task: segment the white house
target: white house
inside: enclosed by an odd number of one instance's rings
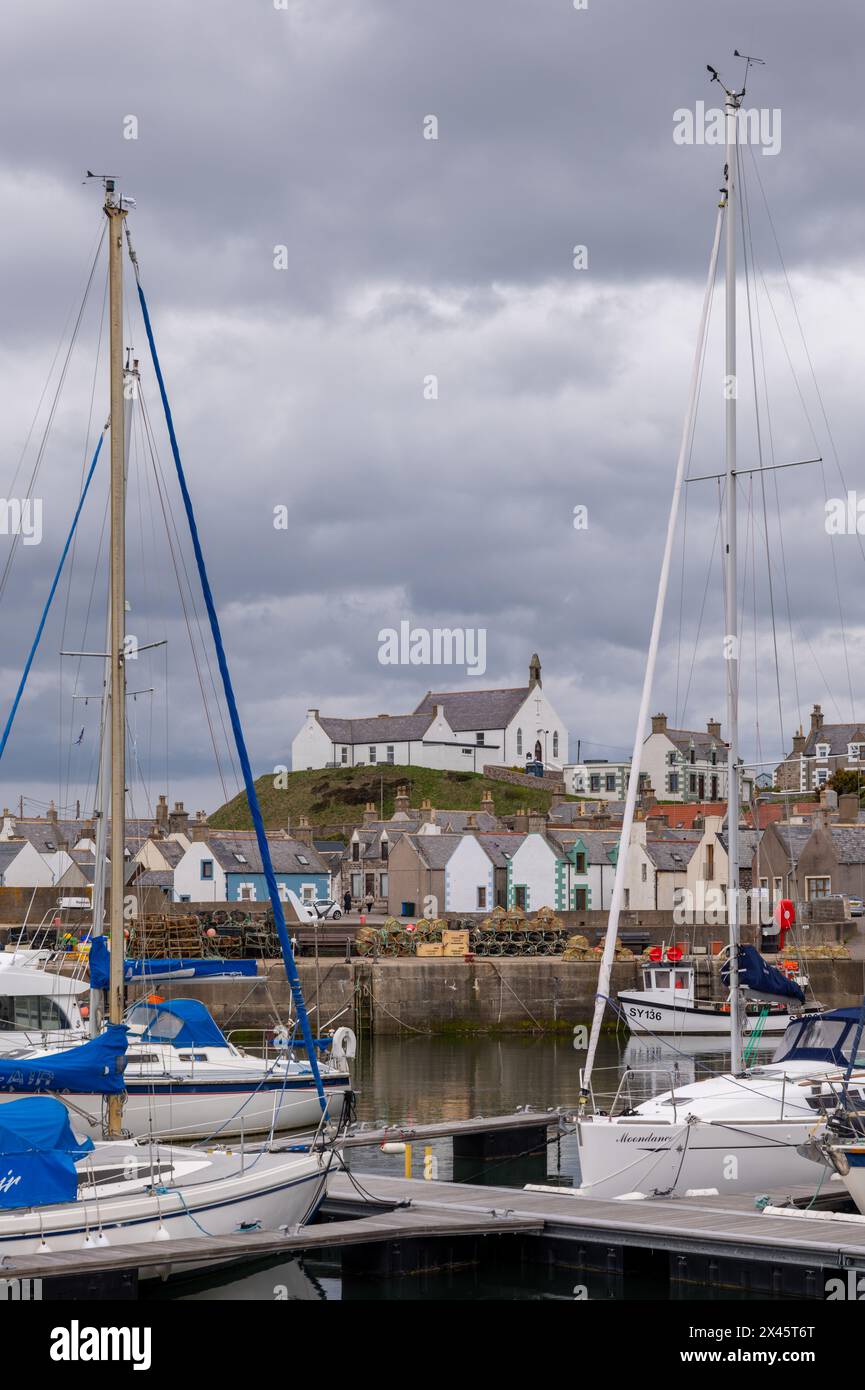
[[[526,835],[515,849],[508,866],[508,907],[517,906],[528,912],[532,912],[543,906],[554,907],[557,900],[557,873],[560,860],[560,852],[544,834],[533,832]]]
[[[700,843],[701,836],[699,831],[666,831],[658,837],[647,834],[646,821],[634,822],[626,863],[624,887],[624,908],[641,910],[672,909],[678,905],[681,892],[689,887],[688,869]]]
[[[207,838],[191,842],[174,868],[174,900],[197,902],[267,902],[268,894],[262,863],[255,836],[251,833],[210,831]],[[330,898],[331,876],[327,865],[311,846],[284,836],[267,836],[271,858],[281,900],[287,902],[289,888],[304,902],[322,901]]]
[[[7,841],[0,842],[0,886],[29,888],[51,886],[56,882],[54,871],[43,855],[27,840]]]
[[[428,691],[412,714],[400,715],[381,714],[370,718],[339,718],[322,715],[318,709],[309,709],[302,728],[292,741],[292,767],[297,770],[384,763],[481,772],[485,764],[521,766],[530,760],[560,769],[567,758],[567,729],[542,688],[540,660],[534,655],[530,664],[528,686],[508,689],[447,692]]]
[[[624,800],[626,796],[630,767],[630,760],[614,761],[603,759],[590,759],[579,763],[567,764],[563,767],[563,773],[566,792],[571,795],[597,797],[604,800]]]
[[[651,785],[660,801],[717,801],[726,799],[726,766],[727,746],[721,737],[721,727],[719,721],[709,720],[705,732],[668,728],[666,714],[661,713],[651,716],[651,732],[644,740],[641,763],[641,780]]]

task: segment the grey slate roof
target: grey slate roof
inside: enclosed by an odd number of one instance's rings
[[[611,864],[610,854],[618,845],[618,836],[607,831],[595,830],[578,830],[556,831],[551,829],[547,837],[563,852],[568,851],[578,842],[582,842],[585,847],[589,864]]]
[[[423,862],[431,869],[444,869],[453,854],[462,842],[463,836],[456,834],[414,835],[410,837],[413,845]]]
[[[853,864],[865,862],[865,825],[861,826],[829,826],[828,829],[835,847],[839,862],[846,864]]]
[[[496,868],[506,868],[516,850],[526,837],[524,833],[514,833],[509,835],[489,833],[476,836],[490,857]]]
[[[745,829],[739,828],[739,859],[741,864],[749,863],[752,859],[762,838],[762,831],[755,829]],[[727,831],[723,830],[718,833],[717,838],[726,852],[729,852]]]
[[[531,691],[531,687],[496,690],[475,690],[459,692],[428,692],[417,707],[415,714],[431,716],[436,705],[442,706],[449,725],[455,732],[492,729],[504,729],[514,717]]]
[[[716,739],[705,731],[697,731],[666,728],[664,732],[682,753],[687,753],[693,743],[697,757],[706,759],[713,747],[718,750],[725,748],[727,744],[720,738]]]
[[[431,716],[414,714],[393,716],[384,714],[374,717],[348,719],[319,716],[319,723],[333,743],[367,745],[421,740],[431,721]]]
[[[804,749],[804,756],[815,756],[817,744],[829,744],[829,756],[847,756],[849,743],[865,743],[865,730],[861,724],[824,724],[816,730],[809,732]],[[787,757],[793,757],[792,752]]]
[[[784,822],[773,822],[767,829],[777,835],[788,855],[797,862],[802,850],[814,831],[812,825],[796,825]]]
[[[687,841],[678,839],[672,840],[665,838],[661,840],[649,840],[645,846],[645,851],[658,872],[681,872],[685,870],[697,848],[698,840]]]
[[[263,873],[263,867],[255,835],[238,832],[209,832],[204,842],[225,872],[238,873]],[[329,870],[316,850],[300,841],[284,837],[267,836],[274,870],[278,872],[300,874],[318,873],[327,874]],[[241,862],[235,857],[240,853],[247,862]],[[301,863],[298,856],[303,856],[308,862]]]
[[[436,811],[436,824],[444,833],[451,832],[457,833],[465,830],[469,816],[474,816],[477,830],[491,832],[497,828],[497,817],[486,812],[465,810],[443,811]]]
[[[0,842],[0,874],[2,874],[17,857],[24,847],[26,841],[22,840],[16,841],[6,841]]]

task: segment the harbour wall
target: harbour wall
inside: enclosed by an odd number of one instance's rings
[[[299,960],[298,967],[314,1029],[322,1030],[328,1025],[345,1024],[360,1032],[386,1036],[409,1032],[440,1035],[569,1031],[576,1025],[591,1022],[599,968],[596,963],[548,958],[499,957],[474,960],[398,958],[379,960]],[[171,994],[202,999],[225,1032],[270,1028],[290,1015],[290,992],[280,963],[267,962],[256,979],[184,981],[171,987]],[[811,985],[809,1004],[817,1001],[825,1007],[859,1006],[865,991],[865,960],[822,958],[807,962]],[[640,985],[638,963],[621,961],[614,964],[611,994]]]

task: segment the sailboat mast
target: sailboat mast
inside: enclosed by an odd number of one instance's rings
[[[725,330],[725,436],[726,504],[725,591],[726,627],[724,653],[726,668],[726,710],[728,730],[727,787],[728,887],[729,976],[731,1011],[731,1069],[734,1075],[742,1071],[741,1001],[738,977],[739,909],[739,803],[738,696],[739,674],[738,647],[736,474],[737,458],[736,295],[736,237],[735,204],[737,190],[735,178],[739,107],[744,94],[727,91],[725,107],[726,123]]]
[[[124,1011],[124,989],[125,769],[125,474],[122,257],[123,220],[126,215],[114,179],[106,179],[105,212],[109,219],[110,412],[111,424],[110,455],[110,652],[111,672],[110,728],[111,777],[110,890],[110,972],[108,1014],[110,1023],[122,1023]],[[113,1095],[109,1097],[108,1132],[113,1137],[121,1131],[122,1097]]]

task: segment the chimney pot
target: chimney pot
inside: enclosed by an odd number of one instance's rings
[[[666,732],[667,726],[667,717],[665,713],[659,713],[651,716],[652,733],[662,733]]]

